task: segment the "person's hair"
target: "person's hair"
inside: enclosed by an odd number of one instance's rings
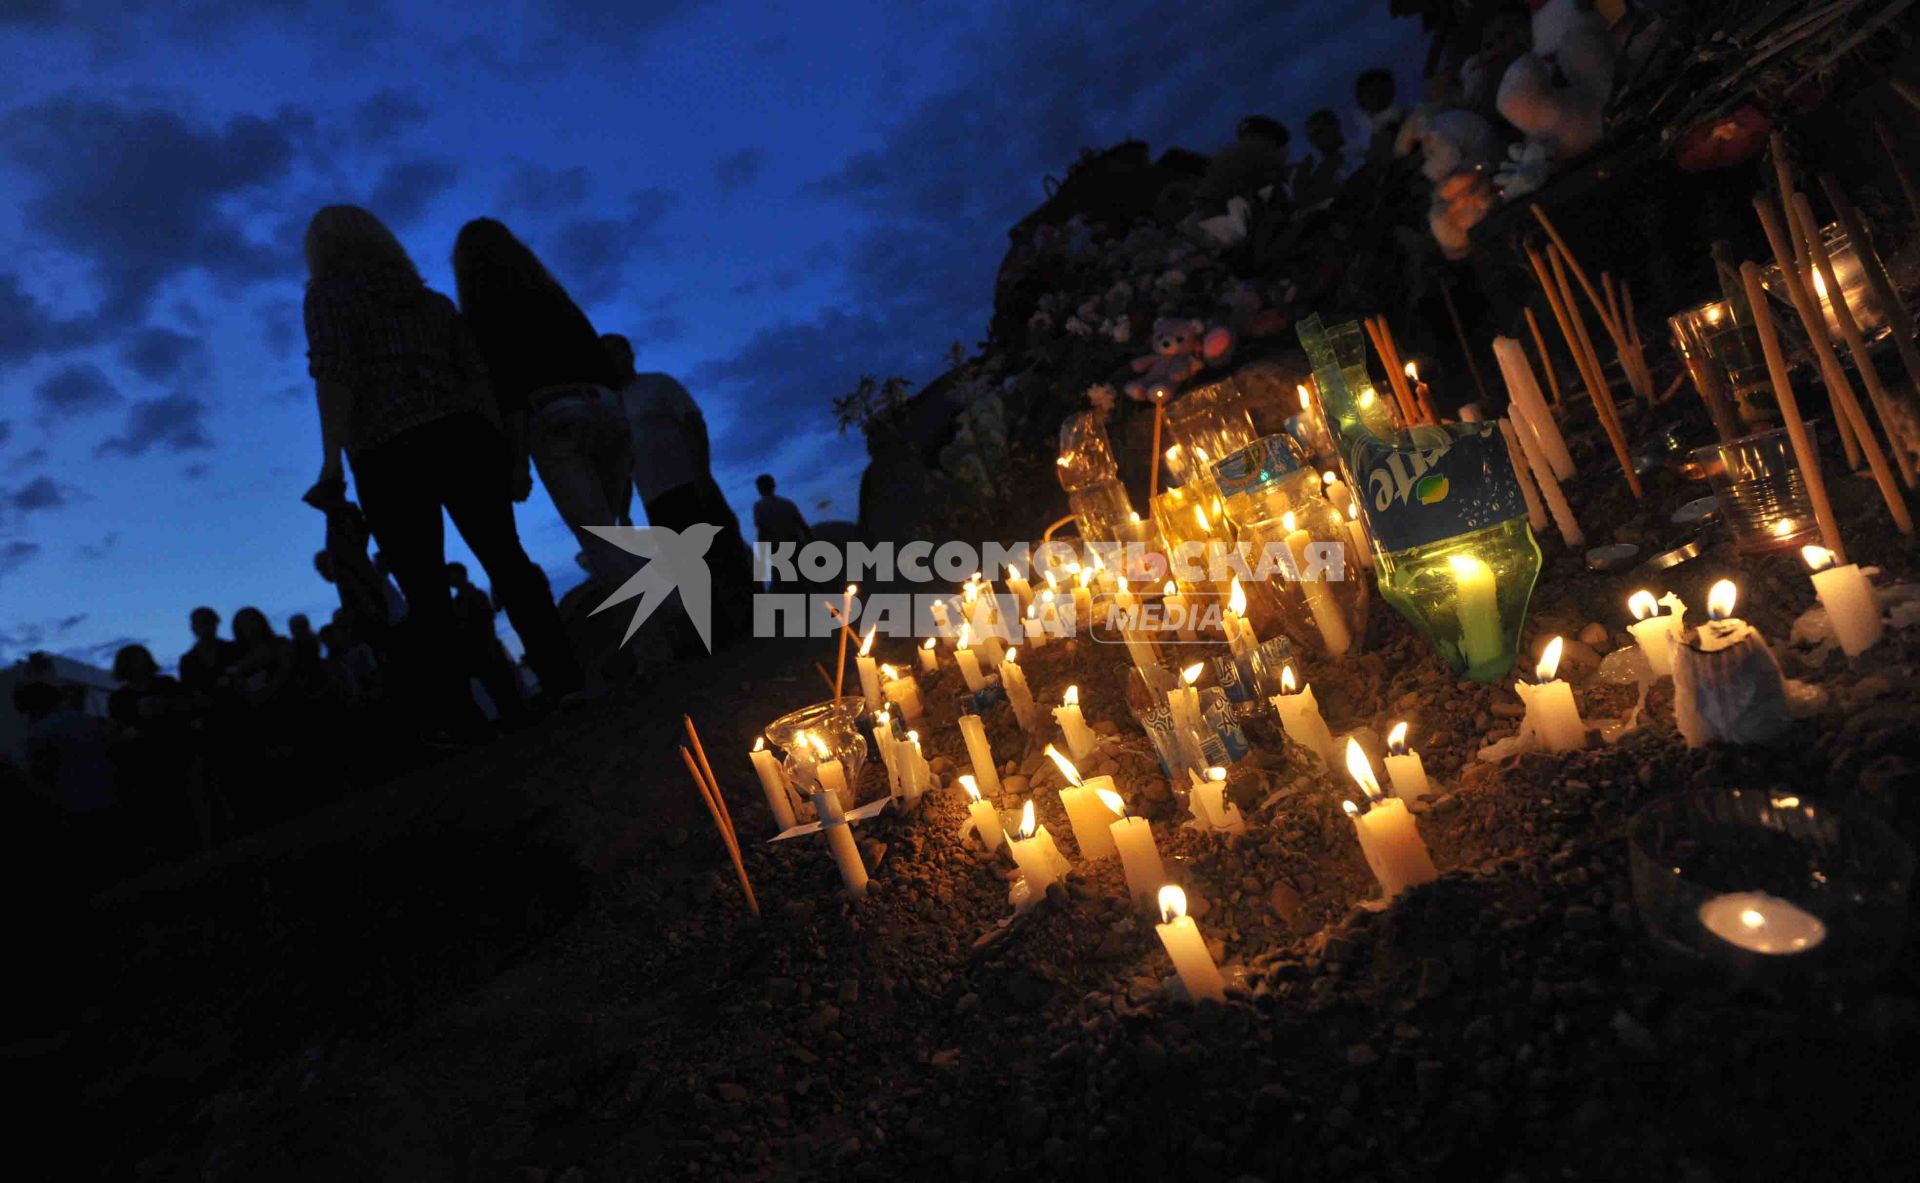
[[[761,474],[755,478],[755,486],[762,495],[770,495],[774,490],[776,486],[775,478],[769,474]]]
[[[330,205],[319,210],[312,218],[306,232],[304,246],[310,281],[340,275],[359,277],[374,275],[398,277],[422,283],[417,269],[404,248],[386,225],[364,208],[351,205]]]
[[[1337,127],[1339,122],[1337,114],[1330,109],[1323,108],[1314,111],[1307,118],[1307,126],[1311,129],[1317,126],[1324,126],[1330,124]]]
[[[190,614],[190,622],[197,622],[203,619],[210,619],[216,626],[221,618],[217,610],[207,606],[200,606],[193,609]]]
[[[635,354],[630,340],[624,334],[608,333],[600,337],[601,344],[608,356],[609,361],[615,368],[624,372],[633,369],[635,361]]]
[[[254,631],[264,637],[274,636],[270,622],[263,612],[253,607],[243,607],[234,613],[232,627],[236,639],[246,640],[243,634]]]
[[[1284,124],[1268,116],[1255,114],[1242,118],[1236,128],[1236,137],[1241,139],[1254,138],[1264,139],[1284,146],[1290,141],[1290,132]]]
[[[450,581],[456,582],[465,579],[467,571],[463,563],[453,561],[447,563],[445,568],[446,574]]]
[[[111,672],[116,681],[129,682],[141,672],[152,673],[158,671],[158,665],[146,645],[130,644],[118,649],[112,663]]]
[[[467,222],[457,234],[452,259],[461,309],[467,310],[482,293],[495,298],[510,292],[522,299],[544,300],[577,308],[569,294],[528,246],[518,239],[507,226],[494,218],[482,217]]]
[[[310,619],[304,614],[294,614],[289,617],[289,633],[298,636],[304,632],[309,633],[313,631]]]

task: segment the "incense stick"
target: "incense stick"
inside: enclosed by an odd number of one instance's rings
[[[692,756],[683,745],[679,750],[684,762],[712,816],[716,826],[720,830],[722,839],[743,889],[749,907],[753,915],[759,917],[760,911],[743,863],[737,842],[732,836],[722,818],[721,810],[701,776]]]
[[[1555,248],[1549,248],[1548,259],[1577,349],[1584,359],[1589,391],[1598,417],[1621,464],[1626,481],[1636,501],[1644,496],[1637,472],[1633,468],[1623,426],[1583,318],[1576,304],[1561,253]]]
[[[1546,377],[1553,404],[1557,409],[1564,405],[1556,370],[1550,356],[1540,325],[1532,308],[1529,304],[1523,308],[1524,316],[1529,328],[1541,360],[1541,365]]]
[[[1761,289],[1758,266],[1751,262],[1741,265],[1740,275],[1753,315],[1755,331],[1760,342],[1777,402],[1781,409],[1798,464],[1811,499],[1825,546],[1834,552],[1838,563],[1846,563],[1845,549],[1831,505],[1816,449],[1799,410],[1765,296]]]
[[[1536,219],[1546,231],[1591,303],[1622,358],[1622,367],[1635,394],[1651,402],[1652,394],[1649,381],[1626,357],[1630,348],[1618,319],[1609,314],[1603,298],[1544,209],[1536,203],[1530,207]],[[1569,312],[1579,316],[1574,301],[1568,299]]]
[[[1854,244],[1869,283],[1881,305],[1887,309],[1893,340],[1911,387],[1905,394],[1904,404],[1910,413],[1915,410],[1916,394],[1920,392],[1920,349],[1913,340],[1914,323],[1895,289],[1863,220],[1834,178],[1823,174],[1819,179],[1836,211],[1836,215],[1843,229]]]
[[[683,723],[685,730],[691,741],[701,769],[709,785],[713,789],[715,796],[727,825],[728,834],[733,836],[737,845],[737,831],[734,826],[724,795],[720,793],[717,780],[709,762],[699,735],[690,715],[683,714]]]
[[[1149,495],[1149,503],[1156,499],[1158,494],[1158,478],[1160,466],[1160,445],[1164,416],[1164,402],[1156,397],[1152,430]]]

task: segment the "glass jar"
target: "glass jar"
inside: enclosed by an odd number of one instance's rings
[[[1191,387],[1168,406],[1166,414],[1169,470],[1179,474],[1182,485],[1201,480],[1210,481],[1211,466],[1219,459],[1252,443],[1256,436],[1253,423],[1231,379],[1218,379]]]
[[[1114,541],[1121,536],[1123,524],[1135,516],[1128,495],[1118,476],[1117,465],[1099,415],[1091,411],[1068,417],[1060,429],[1057,475],[1074,514],[1079,518],[1079,532],[1084,541]]]
[[[819,790],[818,765],[827,760],[839,760],[850,794],[856,795],[859,778],[867,757],[867,742],[858,725],[867,707],[863,695],[847,695],[800,709],[778,718],[762,730],[768,744],[783,752],[783,765],[791,781],[809,793]]]
[[[1871,344],[1888,331],[1888,310],[1883,307],[1868,280],[1864,262],[1851,238],[1837,222],[1822,228],[1821,236],[1847,306],[1864,340]],[[1821,269],[1814,266],[1811,277],[1811,294],[1819,305],[1829,339],[1838,347],[1842,342],[1837,316]],[[1784,278],[1777,264],[1761,269],[1761,284],[1769,293],[1791,311],[1791,301],[1785,290]],[[1839,354],[1844,360],[1849,356],[1843,348]],[[1797,313],[1791,323],[1798,324]]]

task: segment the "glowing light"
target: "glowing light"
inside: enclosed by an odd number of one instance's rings
[[[1739,918],[1742,924],[1749,929],[1758,929],[1764,926],[1766,917],[1760,912],[1753,909],[1745,909],[1740,913]]]
[[[1118,817],[1126,817],[1126,810],[1124,800],[1118,793],[1107,789],[1096,789],[1095,793],[1099,800],[1113,813]]]
[[[751,750],[756,752],[765,750],[765,741],[764,737],[757,737]]]
[[[831,751],[817,733],[809,731],[805,733],[807,741],[821,759],[831,759]]]
[[[957,640],[957,647],[963,649],[970,648],[970,624],[963,623],[960,628]]]
[[[1008,663],[1017,663],[1017,647],[1011,647],[1006,650],[1004,660]]]
[[[1715,583],[1710,589],[1707,601],[1707,609],[1710,619],[1717,621],[1730,617],[1737,602],[1737,587],[1732,581],[1723,579]]]
[[[1081,568],[1078,573],[1077,578],[1079,587],[1084,588],[1089,587],[1095,575],[1095,570],[1092,568]]]
[[[1135,524],[1139,524],[1141,520],[1139,513],[1136,511],[1130,511],[1129,516],[1130,523]]]
[[[1359,504],[1357,500],[1355,501],[1350,501],[1347,507],[1348,518],[1353,521],[1357,521],[1359,516]]]
[[[881,663],[879,669],[885,680],[890,681],[897,680],[899,676],[898,668],[886,663]]]
[[[1821,546],[1813,545],[1801,547],[1801,554],[1810,569],[1817,572],[1833,564],[1837,557],[1832,550]]]
[[[1007,569],[1007,578],[1010,580],[1018,580],[1020,577],[1020,570],[1017,566],[1009,565]]]
[[[1546,646],[1536,667],[1536,678],[1541,682],[1554,680],[1564,647],[1563,637],[1555,636]]]
[[[1418,373],[1415,361],[1407,361],[1403,367],[1403,371],[1406,377],[1418,383]]]
[[[1798,528],[1794,518],[1783,518],[1774,525],[1771,531],[1776,537],[1783,538],[1791,536]]]
[[[1297,384],[1297,391],[1302,411],[1306,411],[1310,409],[1310,397],[1308,389],[1304,384]]]
[[[1351,818],[1357,818],[1361,812],[1351,800],[1343,800],[1342,805],[1343,811]]]
[[[1211,529],[1210,524],[1202,507],[1198,505],[1194,505],[1194,515],[1200,529],[1203,533],[1210,533]]]
[[[1283,513],[1283,529],[1289,534],[1293,533],[1297,528],[1297,524],[1295,515],[1293,511],[1289,510]]]
[[[1190,687],[1196,684],[1199,678],[1204,671],[1204,662],[1195,662],[1181,671],[1181,680]]]
[[[1628,606],[1636,621],[1644,620],[1658,613],[1658,602],[1650,591],[1642,589],[1635,592],[1629,597]]]
[[[877,624],[870,627],[858,650],[858,655],[864,657],[870,655],[872,645],[877,633]]]
[[[1292,694],[1297,692],[1297,681],[1292,666],[1289,664],[1284,666],[1280,679],[1280,684],[1284,694]]]
[[[1383,794],[1367,756],[1356,740],[1350,738],[1346,754],[1346,763],[1349,773],[1365,794],[1369,801],[1380,799]]]
[[[937,638],[929,636],[921,647],[930,651],[936,648]]]
[[[1171,597],[1177,594],[1177,589],[1175,583],[1169,579],[1164,585],[1162,594],[1166,597]]]
[[[1408,748],[1407,737],[1409,726],[1406,721],[1401,721],[1391,729],[1387,738],[1387,745],[1389,753],[1396,756],[1406,754]]]
[[[1336,483],[1339,478],[1335,472],[1330,470],[1322,473],[1322,477],[1323,485],[1329,487]]]
[[[1377,397],[1375,390],[1369,385],[1361,390],[1357,400],[1359,406],[1363,409],[1371,406]]]
[[[1245,615],[1248,606],[1247,597],[1236,574],[1231,578],[1228,605],[1229,611],[1236,615]]]
[[[1157,903],[1164,923],[1169,923],[1187,915],[1187,902],[1184,890],[1177,885],[1167,884],[1159,890]]]
[[[1015,835],[1022,840],[1032,839],[1036,830],[1036,823],[1033,803],[1030,798],[1024,805],[1020,824]]]
[[[1077,706],[1080,700],[1077,685],[1070,685],[1063,694],[1063,704],[1069,706]]]
[[[977,801],[981,799],[976,779],[972,774],[961,774],[958,779],[971,801]]]

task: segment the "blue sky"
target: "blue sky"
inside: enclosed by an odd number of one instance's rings
[[[1207,151],[1228,139],[1239,115],[1263,110],[1298,128],[1314,106],[1351,107],[1351,77],[1365,64],[1400,64],[1403,99],[1416,84],[1417,27],[1343,5],[1232,2],[1204,5],[616,3],[605,0],[445,4],[366,0],[0,0],[0,662],[43,647],[99,661],[125,639],[149,641],[164,662],[186,647],[185,613],[198,603],[325,617],[335,602],[309,566],[322,523],[298,498],[319,467],[318,431],[303,355],[300,236],[311,211],[334,200],[365,203],[393,225],[433,285],[451,292],[448,252],[459,225],[480,213],[502,217],[539,251],[601,329],[631,335],[644,367],[679,374],[707,410],[721,483],[745,517],[754,473],[770,469],[813,517],[853,517],[863,449],[835,436],[828,403],[865,373],[934,377],[948,344],[982,336],[1007,229],[1080,150],[1132,136]],[[573,541],[538,488],[519,514],[527,549],[564,586],[574,582]]]

